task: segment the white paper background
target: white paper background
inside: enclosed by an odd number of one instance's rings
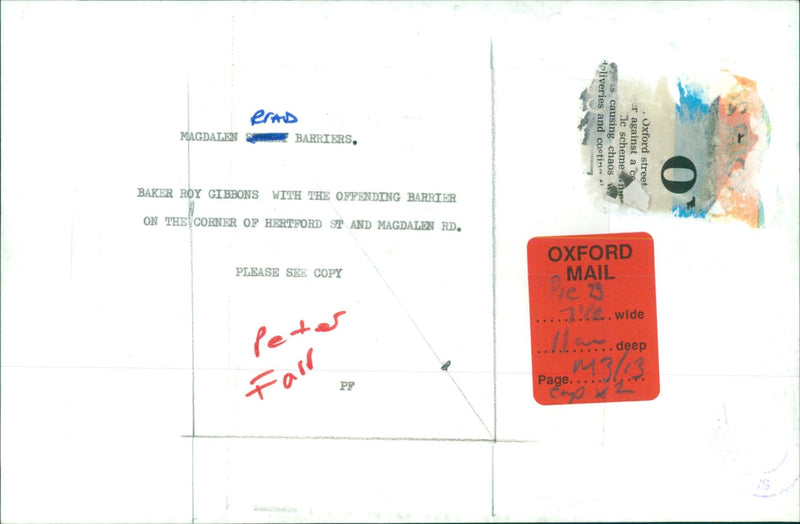
[[[798,10],[792,3],[613,3],[93,4],[4,2],[2,8],[2,522],[168,522],[532,520],[791,520],[800,517],[798,453]],[[756,80],[773,127],[760,178],[766,217],[765,229],[662,217],[609,215],[593,207],[582,183],[577,130],[580,96],[602,58],[616,61],[623,76],[712,78],[721,68]],[[653,402],[543,407],[532,400],[525,245],[532,236],[647,230],[655,239],[661,393]],[[186,187],[189,171],[193,188],[259,188],[259,201],[196,202],[196,214],[227,216],[302,216],[454,220],[464,227],[458,234],[309,231],[194,229],[190,248],[187,228],[142,227],[143,215],[184,215],[187,202],[135,198],[137,187]],[[279,362],[252,357],[252,339],[259,324],[286,333],[302,318],[312,326],[347,308],[338,330],[314,338],[316,367],[289,392],[268,390],[272,403],[243,398],[250,378]],[[178,141],[189,120],[194,130],[248,131],[248,117],[259,108],[299,114],[307,132],[352,132],[359,146],[212,144]],[[458,205],[275,202],[271,189],[456,192]],[[343,281],[244,280],[232,277],[235,265],[345,267]],[[306,348],[292,339],[286,346],[286,366]],[[457,388],[437,366],[448,358]],[[337,392],[340,380],[355,380],[353,393]],[[492,209],[496,247],[493,274]]]

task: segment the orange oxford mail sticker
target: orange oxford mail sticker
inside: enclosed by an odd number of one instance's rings
[[[528,244],[528,259],[531,326],[533,391],[535,400],[542,405],[651,400],[659,395],[658,355],[653,238],[645,232],[532,238]]]

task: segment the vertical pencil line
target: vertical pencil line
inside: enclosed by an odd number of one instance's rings
[[[493,357],[493,415],[494,421],[493,436],[493,440],[497,442],[497,397],[496,348],[496,320],[497,316],[496,299],[496,260],[497,256],[496,245],[496,141],[495,106],[495,73],[493,65],[493,41],[490,39],[490,69],[491,91],[491,136],[492,158],[492,206],[491,210],[492,220],[492,335]]]
[[[490,38],[490,51],[489,55],[490,67],[491,111],[492,184],[492,205],[491,209],[492,221],[492,332],[493,366],[493,441],[491,449],[491,514],[493,518],[496,514],[495,509],[495,460],[494,455],[497,438],[497,390],[496,327],[496,133],[495,110],[495,74],[493,62],[493,40]]]
[[[193,203],[191,198],[188,203],[189,207],[187,213],[188,218],[190,258],[190,305],[191,327],[191,356],[192,376],[191,380],[192,384],[192,423],[191,456],[191,508],[192,524],[195,520],[195,494],[194,489],[195,467],[194,461],[195,457],[195,438],[196,433],[195,426],[195,342],[194,337],[195,333],[194,318],[194,284],[193,261],[193,232],[192,225]],[[187,140],[187,189],[191,189],[190,140]],[[189,83],[187,79],[187,132],[190,132],[190,98]]]
[[[491,482],[491,516],[494,517],[496,516],[495,505],[495,473],[494,475],[495,467],[495,443],[492,443],[491,460],[492,469]]]

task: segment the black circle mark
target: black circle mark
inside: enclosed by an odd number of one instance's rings
[[[675,194],[680,194],[688,192],[695,185],[697,178],[697,171],[695,166],[691,160],[683,156],[674,156],[667,160],[663,165],[661,171],[661,177],[662,183],[666,189]],[[691,180],[682,181],[676,180],[670,180],[665,177],[665,172],[669,169],[676,169],[678,168],[687,169],[691,170],[693,174]]]

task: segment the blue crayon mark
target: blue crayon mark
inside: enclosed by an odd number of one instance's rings
[[[771,144],[771,139],[772,127],[770,119],[766,107],[762,105],[762,114],[764,121],[766,125],[766,130],[767,134],[766,137],[767,145]]]
[[[288,137],[288,133],[257,133],[247,137],[247,141],[252,144],[259,142],[268,142],[281,141],[285,142]]]
[[[704,99],[706,94],[702,86],[692,83],[684,85],[680,80],[677,85],[680,96],[679,104],[676,104],[677,117],[684,121],[695,121],[703,117],[709,113],[710,109],[710,105]]]
[[[684,204],[679,204],[673,206],[672,212],[673,216],[677,217],[692,218],[706,218],[707,210],[694,207],[689,208]]]

